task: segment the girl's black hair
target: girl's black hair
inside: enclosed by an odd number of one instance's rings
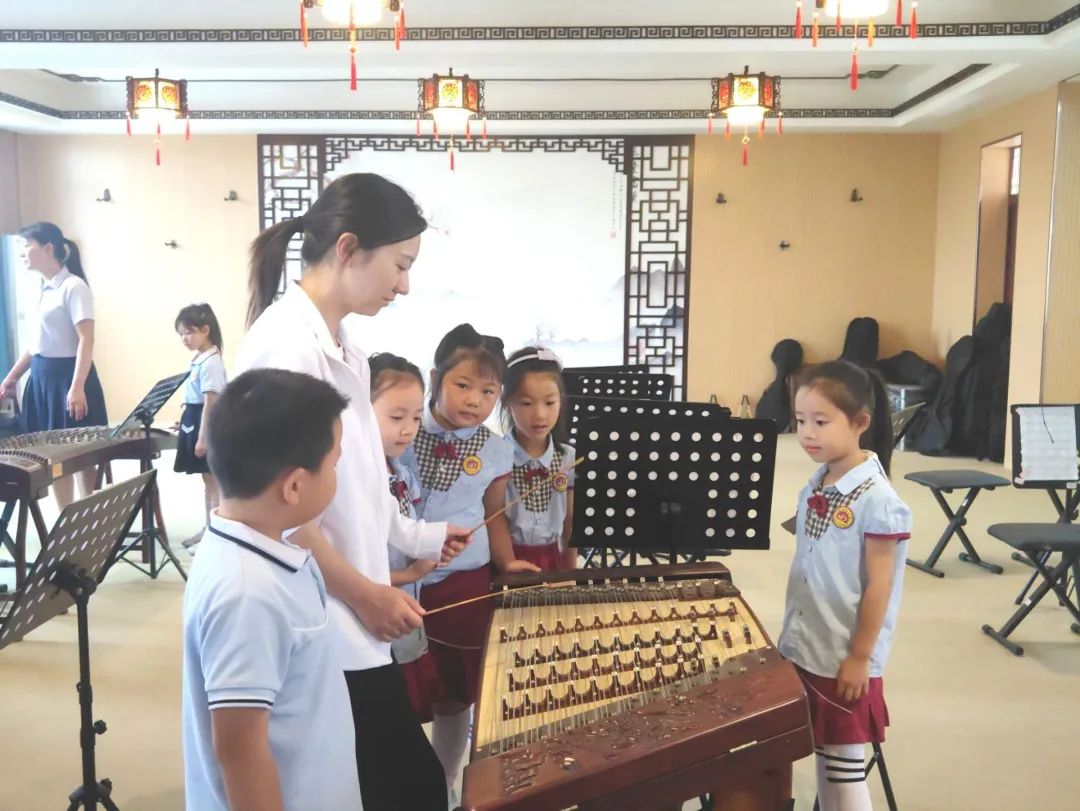
[[[818,390],[852,421],[864,410],[870,414],[870,427],[861,435],[860,446],[875,453],[887,475],[890,471],[892,450],[894,442],[889,400],[883,379],[877,372],[843,360],[835,360],[816,365],[808,369],[799,376],[797,388],[810,387]]]
[[[510,410],[510,406],[528,373],[539,373],[551,375],[557,384],[560,398],[560,410],[558,419],[551,432],[552,437],[557,444],[566,444],[569,440],[569,406],[568,395],[560,364],[556,361],[530,357],[538,354],[540,347],[526,347],[516,351],[507,358],[507,368],[503,381],[503,392],[501,400],[502,422],[505,431],[512,432],[515,427]],[[518,360],[528,356],[529,360]]]
[[[25,239],[31,239],[43,246],[47,244],[52,246],[54,256],[59,263],[64,266],[74,275],[88,283],[82,263],[79,250],[75,242],[65,237],[58,226],[49,222],[38,222],[20,229],[19,236]]]
[[[248,322],[249,326],[272,303],[279,292],[285,268],[286,252],[293,237],[302,233],[301,258],[305,266],[320,260],[335,246],[343,233],[355,234],[359,249],[368,250],[408,240],[421,234],[428,225],[414,199],[401,187],[377,174],[355,173],[340,177],[328,186],[303,216],[284,221],[266,229],[252,243],[250,264]]]
[[[199,303],[186,306],[178,313],[174,323],[174,329],[178,331],[182,326],[190,328],[209,327],[209,341],[220,350],[223,350],[223,339],[220,327],[215,314],[208,303]]]
[[[506,373],[506,362],[502,340],[494,336],[481,335],[468,322],[452,328],[442,339],[435,352],[435,366],[430,399],[430,403],[433,407],[437,402],[444,377],[453,368],[464,361],[474,361],[481,372],[489,372],[500,384]]]
[[[417,366],[400,356],[386,352],[375,354],[369,357],[371,399],[374,401],[383,389],[401,380],[401,378],[410,379],[414,378],[423,392],[424,388],[423,375]]]

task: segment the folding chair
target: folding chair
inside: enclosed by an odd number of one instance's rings
[[[984,632],[1015,655],[1023,655],[1023,647],[1007,639],[1049,592],[1053,591],[1075,620],[1071,627],[1073,633],[1080,634],[1080,596],[1068,590],[1067,581],[1070,571],[1075,581],[1080,572],[1080,526],[1074,524],[1052,523],[1010,523],[991,525],[987,533],[1023,553],[1036,570],[1042,581],[999,630],[987,625],[981,626]],[[1061,559],[1052,569],[1048,567],[1048,553],[1060,553]]]
[[[920,562],[908,559],[906,564],[940,578],[944,577],[944,573],[934,567],[954,534],[958,536],[966,551],[959,554],[961,560],[981,567],[995,574],[1001,574],[1003,570],[1000,566],[982,560],[964,530],[967,520],[966,516],[979,492],[1010,485],[1009,479],[975,470],[945,470],[910,473],[906,475],[906,479],[929,488],[948,519],[946,528],[926,561]],[[949,494],[955,489],[968,489],[955,513],[942,494]]]

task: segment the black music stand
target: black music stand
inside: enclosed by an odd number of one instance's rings
[[[1012,479],[1014,487],[1021,489],[1041,489],[1046,491],[1058,516],[1057,523],[1069,524],[1075,522],[1080,512],[1080,466],[1074,464],[1070,475],[1046,479],[1036,470],[1033,475],[1026,475],[1025,447],[1028,451],[1029,459],[1040,445],[1045,449],[1046,443],[1055,444],[1055,437],[1051,426],[1054,415],[1071,417],[1073,423],[1074,445],[1080,445],[1080,405],[1015,404],[1010,407],[1012,426]],[[1034,571],[1015,601],[1015,605],[1021,605],[1039,576],[1039,571]],[[1012,560],[1031,566],[1031,561],[1022,553],[1014,552],[1010,554]],[[1045,566],[1052,553],[1045,550],[1039,553],[1039,561]],[[1022,419],[1024,412],[1039,416],[1034,422]],[[1045,420],[1049,413],[1052,419]]]
[[[642,374],[638,373],[574,372],[563,370],[563,377],[568,395],[665,401],[671,401],[675,378],[669,374],[648,373]]]
[[[731,418],[731,410],[714,403],[697,403],[665,402],[648,400],[575,395],[570,397],[568,428],[570,443],[575,445],[581,422],[604,415],[635,415],[641,417],[648,415],[655,417],[684,415],[691,416],[698,414],[718,419]]]
[[[634,563],[638,554],[667,553],[674,562],[679,554],[700,557],[732,549],[768,549],[777,431],[775,421],[727,418],[714,404],[678,403],[652,414],[651,403],[635,403],[646,413],[604,414],[579,425],[577,455],[586,458],[576,477],[572,546],[600,548],[603,566],[609,549],[626,550]]]
[[[604,374],[647,374],[654,373],[652,370],[663,367],[652,366],[645,364],[625,364],[621,365],[610,365],[567,367],[563,369],[563,374],[579,374],[583,373]]]
[[[115,560],[121,560],[155,580],[165,567],[165,561],[157,562],[155,543],[160,546],[166,558],[177,570],[186,582],[187,576],[180,562],[170,548],[160,514],[160,498],[155,480],[148,489],[142,507],[142,528],[138,533],[127,532],[119,539],[115,556],[105,569],[106,574]],[[118,438],[125,432],[141,426],[144,434],[144,453],[140,460],[140,474],[153,470],[151,454],[152,443],[151,428],[154,419],[166,402],[170,399],[189,376],[190,372],[184,372],[159,380],[145,396],[126,419],[119,424],[111,434],[112,438]],[[140,549],[147,564],[146,568],[127,558],[127,553]],[[155,523],[155,515],[162,525],[159,529]]]
[[[108,779],[96,780],[95,737],[106,732],[105,722],[93,719],[89,656],[88,603],[110,559],[113,548],[129,529],[155,477],[155,471],[149,471],[132,479],[99,491],[64,508],[54,526],[46,546],[33,565],[26,582],[0,628],[0,649],[18,640],[53,617],[65,611],[74,603],[77,608],[79,659],[79,681],[77,685],[81,715],[80,744],[82,755],[82,784],[70,794],[68,811],[95,811],[99,804],[108,811],[118,811],[111,798],[112,784]]]

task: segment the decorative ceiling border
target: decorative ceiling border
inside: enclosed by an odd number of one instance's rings
[[[499,42],[531,41],[692,40],[748,40],[791,39],[794,34],[794,25],[618,25],[614,26],[495,26],[415,27],[407,31],[406,40],[426,42],[494,41]],[[300,42],[300,31],[292,28],[239,28],[235,29],[0,29],[0,44],[126,44],[162,43],[185,44],[236,44]],[[919,36],[926,38],[1044,36],[1080,19],[1079,3],[1054,17],[1044,21],[923,23],[919,25]],[[311,28],[307,34],[312,42],[345,42],[349,37],[345,28]],[[357,30],[358,41],[392,42],[395,29],[363,27]],[[855,26],[845,25],[838,33],[833,26],[823,26],[820,35],[826,39],[850,39],[856,35]],[[880,25],[875,29],[878,38],[903,38],[908,36],[906,26]]]
[[[708,118],[710,110],[698,109],[622,110],[565,110],[493,111],[486,114],[489,121],[586,121],[689,120]],[[192,120],[344,120],[367,121],[414,121],[416,110],[196,110],[191,112]],[[985,62],[969,66],[893,108],[793,108],[783,110],[785,119],[891,119],[951,88],[989,67]],[[122,120],[126,113],[116,110],[64,111],[6,93],[0,92],[0,101],[28,110],[64,120]]]

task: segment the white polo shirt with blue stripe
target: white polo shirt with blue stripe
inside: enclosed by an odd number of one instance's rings
[[[867,538],[895,542],[893,584],[884,620],[870,658],[870,677],[882,677],[889,654],[900,605],[905,565],[905,552],[912,525],[910,510],[895,492],[875,454],[867,453],[867,458],[832,485],[821,487],[828,466],[821,466],[799,496],[797,519],[797,544],[788,582],[784,621],[777,646],[781,654],[808,672],[827,678],[836,677],[841,662],[849,655],[851,642],[857,628],[859,606],[866,586],[865,545]],[[821,510],[811,512],[810,500],[814,497]]]
[[[183,736],[187,811],[229,811],[220,765],[214,752],[211,713],[222,708],[268,709],[270,744],[286,811],[356,811],[362,807],[355,758],[355,737],[348,690],[327,622],[325,582],[309,550],[263,536],[245,525],[213,515],[190,572],[184,598]]]

